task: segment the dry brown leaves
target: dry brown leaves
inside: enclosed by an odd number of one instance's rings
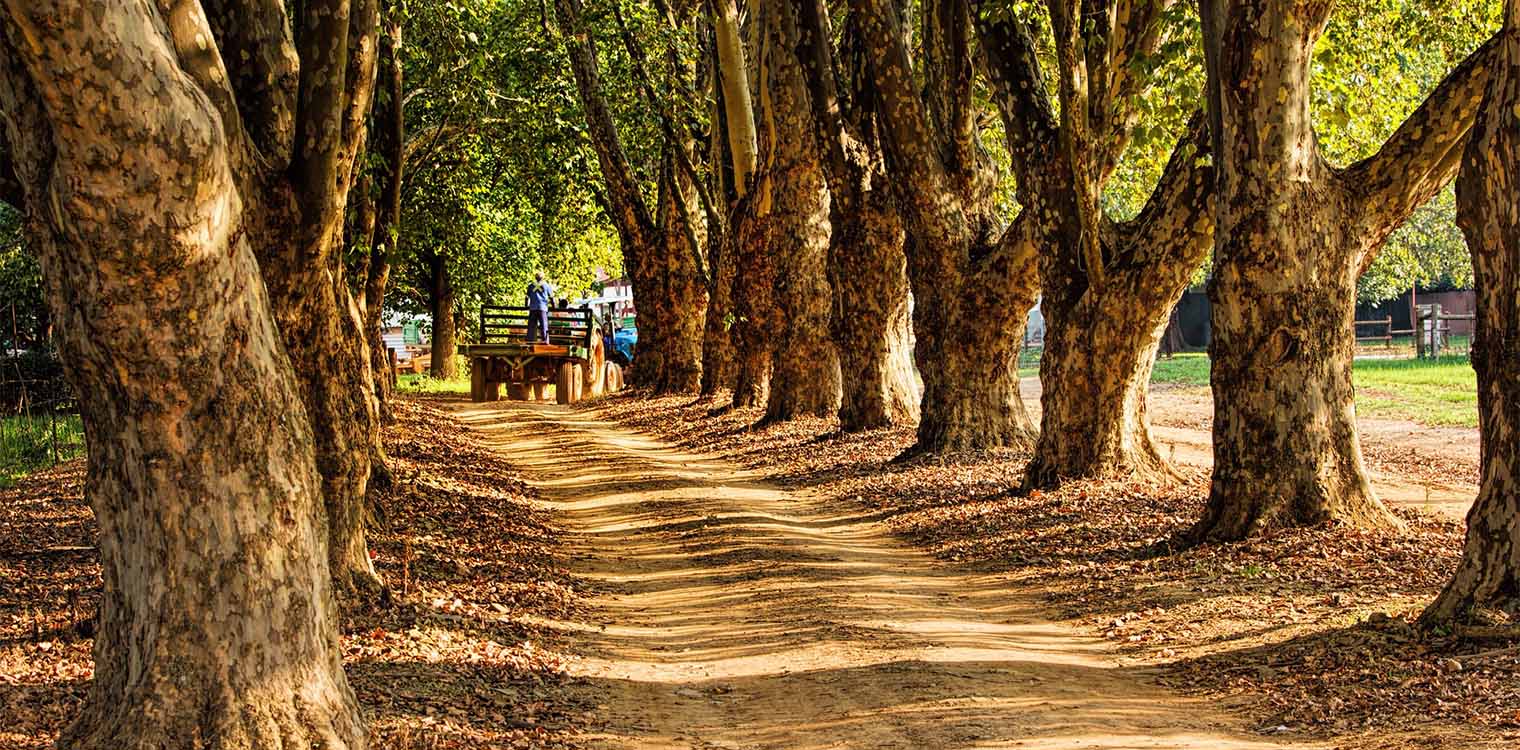
[[[1114,641],[1126,660],[1161,666],[1163,681],[1185,691],[1228,698],[1252,716],[1263,733],[1337,737],[1346,747],[1399,746],[1395,737],[1440,735],[1439,747],[1464,747],[1520,740],[1520,652],[1511,645],[1416,634],[1410,622],[1449,575],[1459,554],[1463,529],[1455,523],[1406,511],[1408,533],[1368,533],[1333,526],[1289,531],[1251,542],[1177,550],[1170,543],[1201,514],[1208,477],[1197,471],[1181,483],[1160,486],[1120,481],[1071,483],[1056,491],[1014,496],[1028,455],[1007,451],[891,463],[914,436],[903,429],[839,436],[834,422],[820,419],[753,429],[759,410],[719,411],[685,396],[649,399],[626,395],[602,404],[606,413],[627,425],[764,471],[779,483],[803,486],[871,508],[900,534],[950,562],[1007,572],[1011,586],[1029,586],[1047,594],[1053,613]]]
[[[480,443],[451,416],[422,402],[397,401],[397,423],[386,430],[386,446],[399,484],[381,498],[389,524],[370,533],[375,563],[396,597],[389,608],[345,614],[343,644],[348,675],[372,725],[372,746],[397,750],[467,748],[574,748],[588,708],[571,699],[557,633],[542,623],[574,620],[580,612],[578,585],[555,561],[558,534],[547,515],[530,504],[529,492],[499,455]],[[0,493],[0,748],[47,748],[77,710],[92,674],[89,627],[100,583],[93,516],[81,498],[82,463],[77,461]]]

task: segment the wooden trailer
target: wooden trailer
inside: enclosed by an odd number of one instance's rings
[[[557,404],[572,404],[586,397],[617,390],[622,386],[622,370],[614,363],[607,362],[603,338],[592,311],[586,309],[554,308],[549,311],[549,342],[528,342],[528,311],[526,307],[488,306],[482,308],[478,342],[457,348],[470,362],[472,401],[498,401],[502,384],[506,386],[508,399],[517,400],[545,400],[552,386]]]

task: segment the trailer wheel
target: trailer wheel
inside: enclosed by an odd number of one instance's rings
[[[569,362],[564,362],[559,367],[556,385],[556,402],[561,405],[568,405],[574,403],[574,391],[576,380],[576,373],[574,365]]]
[[[507,384],[508,388],[508,396],[510,400],[517,401],[526,401],[530,399],[531,393],[529,384],[518,382],[511,382]]]
[[[622,369],[618,362],[609,362],[604,363],[604,392],[609,393],[614,393],[620,391],[623,385],[622,378]]]

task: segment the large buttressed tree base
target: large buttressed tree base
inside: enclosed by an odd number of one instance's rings
[[[796,9],[793,3],[772,3],[760,10],[767,51],[762,57],[761,136],[763,158],[760,166],[762,199],[770,205],[770,235],[766,249],[774,265],[775,320],[771,375],[764,421],[777,422],[804,416],[833,416],[840,404],[840,373],[838,356],[828,330],[833,297],[826,272],[830,239],[829,198],[813,122],[805,71],[796,53],[802,38]]]
[[[1476,328],[1471,360],[1477,373],[1482,447],[1480,492],[1468,515],[1468,529],[1463,558],[1454,577],[1421,617],[1428,625],[1471,617],[1477,609],[1490,606],[1509,611],[1512,620],[1520,609],[1520,0],[1507,0],[1499,56],[1457,179],[1458,219],[1471,249],[1477,292]]]
[[[886,162],[878,132],[874,98],[857,19],[849,16],[837,56],[827,6],[822,0],[806,0],[799,9],[803,32],[802,55],[809,77],[810,96],[828,180],[830,200],[829,276],[834,302],[830,325],[841,367],[840,429],[847,433],[916,422],[919,414],[918,378],[912,357],[911,298],[904,251],[905,231],[887,175]],[[840,69],[848,71],[843,81],[837,80]]]
[[[939,3],[925,15],[923,69],[926,98],[922,98],[903,34],[901,17],[892,0],[852,0],[879,103],[878,117],[908,235],[907,266],[914,302],[915,358],[924,384],[917,441],[907,454],[1032,445],[1036,432],[1020,397],[1017,361],[1027,315],[1037,296],[1036,255],[1026,220],[1001,228],[992,199],[989,165],[977,140],[974,114],[972,28],[969,4],[963,0]]]
[[[342,672],[321,483],[301,394],[259,277],[244,170],[251,157],[229,83],[239,79],[208,48],[214,32],[196,4],[175,5],[172,13],[141,2],[6,1],[0,103],[7,115],[5,138],[27,209],[30,236],[43,264],[63,357],[81,402],[90,449],[86,494],[99,522],[103,588],[95,645],[95,678],[81,714],[60,740],[61,748],[365,747],[359,708]],[[264,35],[246,51],[269,63],[267,40],[287,38],[281,4],[267,17],[244,16],[246,32]],[[250,109],[284,126],[261,133],[294,142],[295,110],[266,107]]]
[[[1328,165],[1317,146],[1310,114],[1311,54],[1329,15],[1329,4],[1271,0],[1201,0],[1216,169],[1217,226],[1214,275],[1210,287],[1213,331],[1211,344],[1215,465],[1208,507],[1191,536],[1200,541],[1238,539],[1279,527],[1337,521],[1369,527],[1394,527],[1400,523],[1375,497],[1366,478],[1358,444],[1351,377],[1355,284],[1391,231],[1452,178],[1483,92],[1496,45],[1490,42],[1458,66],[1373,156],[1342,169]]]
[[[1025,476],[1025,488],[1051,488],[1065,479],[1117,475],[1156,480],[1173,474],[1153,443],[1145,411],[1151,368],[1169,313],[1208,250],[1212,238],[1211,175],[1203,117],[1196,116],[1175,147],[1158,184],[1136,218],[1114,222],[1101,208],[1099,197],[1117,168],[1138,118],[1137,104],[1151,84],[1140,62],[1155,55],[1176,31],[1163,19],[1173,2],[1115,2],[1110,13],[1079,14],[1075,0],[1051,0],[1048,4],[1055,36],[1060,114],[1053,108],[1031,30],[1016,16],[991,7],[981,11],[978,23],[1009,139],[1023,221],[1040,253],[1041,307],[1047,326],[1040,376],[1043,385],[1041,435]]]

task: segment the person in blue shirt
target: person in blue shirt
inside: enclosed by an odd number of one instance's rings
[[[548,312],[554,292],[553,286],[544,280],[543,272],[537,272],[535,281],[529,284],[525,297],[525,305],[528,309],[528,341],[548,343]]]

